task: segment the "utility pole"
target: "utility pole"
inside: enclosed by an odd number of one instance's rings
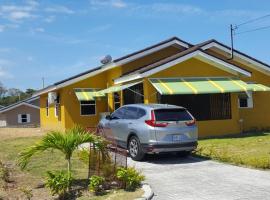
[[[234,26],[231,24],[230,27],[230,31],[231,45],[231,55],[230,59],[231,61],[234,57],[234,32],[236,28],[237,30],[237,26],[232,27]]]

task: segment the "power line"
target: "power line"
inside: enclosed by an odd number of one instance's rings
[[[250,23],[257,21],[258,21],[265,18],[270,17],[270,14],[269,14],[256,18],[252,19],[237,25],[235,25],[235,29],[239,27],[247,24]]]
[[[256,31],[270,28],[270,24],[269,26],[259,27],[260,28],[251,29],[249,30],[236,33],[233,34],[236,35],[247,33]]]

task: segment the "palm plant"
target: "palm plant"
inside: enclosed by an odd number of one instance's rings
[[[50,149],[53,150],[57,150],[61,151],[64,155],[67,162],[67,171],[69,175],[71,171],[71,158],[73,153],[78,147],[80,145],[84,143],[94,143],[97,149],[104,153],[106,145],[105,141],[101,137],[90,134],[80,127],[76,126],[75,128],[69,129],[64,132],[56,131],[51,131],[46,135],[38,142],[34,145],[26,149],[22,152],[19,155],[18,163],[22,170],[26,167],[33,155]]]

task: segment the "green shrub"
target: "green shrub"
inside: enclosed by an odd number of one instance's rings
[[[60,199],[66,196],[68,189],[69,191],[70,184],[72,180],[71,174],[68,174],[70,173],[64,171],[60,171],[52,172],[48,171],[45,183],[45,186],[49,188],[51,191],[52,195],[56,195],[55,194],[59,195],[59,197]]]
[[[96,194],[101,194],[104,190],[103,185],[105,181],[105,178],[100,176],[93,175],[90,179],[89,189],[90,191],[95,193]]]
[[[119,180],[124,184],[124,188],[129,191],[133,191],[137,189],[141,184],[142,181],[145,180],[145,177],[138,172],[135,168],[131,167],[126,168],[122,167],[117,170],[117,174],[116,175]]]

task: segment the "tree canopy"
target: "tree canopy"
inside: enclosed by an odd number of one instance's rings
[[[28,98],[31,97],[36,90],[30,88],[25,90],[26,91],[21,91],[20,89],[14,88],[6,88],[0,81],[0,105],[4,106],[8,106],[9,105],[17,102]]]

